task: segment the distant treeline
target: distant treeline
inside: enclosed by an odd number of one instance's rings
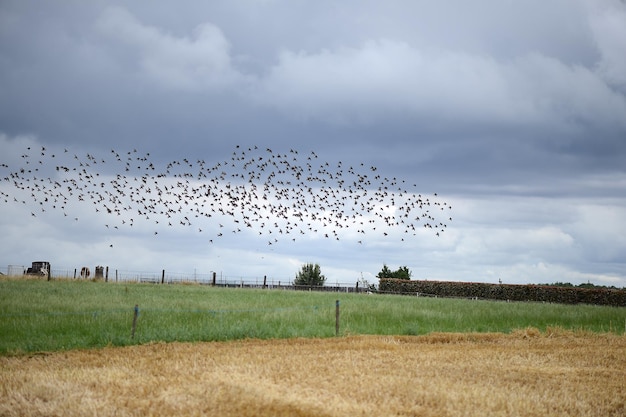
[[[551,286],[571,288],[575,288],[598,289],[621,289],[617,287],[613,286],[596,285],[589,282],[587,283],[583,283],[578,285],[574,285],[568,282],[554,282],[556,283],[537,284],[543,286]],[[620,288],[625,290],[626,288]]]

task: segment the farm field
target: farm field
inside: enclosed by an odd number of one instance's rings
[[[549,328],[544,332],[528,328],[509,333],[433,333],[421,336],[346,336],[334,338],[296,338],[276,340],[251,339],[222,342],[181,343],[153,343],[144,345],[0,357],[0,416],[126,416],[137,415],[170,416],[174,415],[265,416],[620,416],[626,415],[626,336]]]
[[[340,416],[348,415],[465,416],[625,415],[626,411],[626,309],[583,305],[575,306],[534,303],[516,303],[379,295],[220,288],[193,285],[116,284],[103,282],[0,278],[0,415],[41,416],[101,415]],[[339,338],[336,334],[336,301],[340,302]],[[134,305],[140,306],[135,319]]]
[[[401,296],[249,289],[219,288],[196,285],[121,284],[70,280],[47,281],[39,279],[0,279],[0,355],[17,355],[35,352],[136,345],[154,342],[195,342],[246,339],[325,338],[336,336],[336,301],[340,302],[339,335],[426,335],[434,332],[479,333],[491,332],[510,333],[518,329],[533,327],[543,332],[549,328],[602,333],[624,334],[626,323],[626,309],[602,306],[482,301]],[[134,336],[132,330],[135,304],[139,306]]]

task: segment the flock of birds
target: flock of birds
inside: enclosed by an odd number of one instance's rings
[[[206,233],[208,242],[212,243],[227,233],[251,232],[264,238],[269,246],[284,240],[294,241],[315,235],[330,239],[350,238],[362,244],[367,234],[375,233],[384,237],[404,239],[431,230],[437,237],[447,229],[451,206],[437,200],[437,194],[427,197],[416,192],[416,185],[409,186],[405,181],[381,175],[376,167],[362,164],[355,166],[320,161],[315,152],[301,154],[293,149],[280,153],[267,148],[237,146],[229,157],[212,164],[199,159],[179,159],[160,165],[150,160],[150,153],[140,154],[135,150],[119,152],[114,149],[104,155],[85,154],[80,156],[62,148],[57,154],[41,146],[28,146],[22,153],[19,166],[0,163],[0,180],[6,184],[0,187],[0,197],[4,203],[24,204],[34,217],[46,211],[59,211],[74,221],[80,220],[72,214],[72,204],[88,204],[105,219],[104,227],[110,229],[132,228],[141,221],[153,224],[155,236],[165,227],[190,228],[199,233]]]

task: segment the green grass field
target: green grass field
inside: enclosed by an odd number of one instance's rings
[[[196,285],[119,284],[99,282],[66,280],[0,279],[0,355],[32,352],[104,347],[108,345],[120,346],[158,341],[211,341],[250,338],[269,339],[299,337],[331,337],[335,335],[336,300],[340,301],[340,335],[370,334],[389,335],[415,335],[436,332],[505,332],[532,327],[544,331],[550,327],[585,331],[624,334],[626,326],[626,309],[584,305],[566,305],[531,303],[513,303],[383,295],[216,288]],[[135,335],[131,337],[135,304],[139,306]]]

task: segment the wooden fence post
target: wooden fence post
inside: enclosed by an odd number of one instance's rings
[[[263,284],[263,288],[264,290],[267,286],[266,284],[267,282],[267,278],[265,274],[264,277]]]
[[[162,271],[161,284],[164,284],[165,272],[164,268]]]
[[[339,334],[340,313],[340,301],[338,300],[336,300],[336,314],[335,331],[337,337]]]
[[[139,310],[138,305],[137,303],[134,308],[134,314],[133,318],[131,334],[131,338],[135,339],[134,338],[134,337],[136,329],[137,319],[139,314]]]

